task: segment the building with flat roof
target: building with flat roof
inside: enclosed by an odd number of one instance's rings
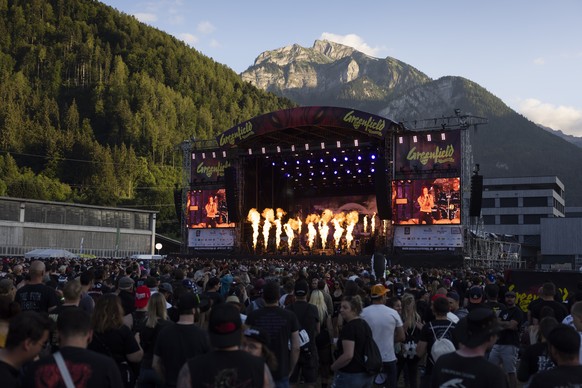
[[[84,205],[76,204],[5,197],[0,197],[0,256],[24,256],[27,252],[41,248],[63,249],[78,255],[82,254],[100,257],[128,257],[135,254],[155,254],[156,211]]]
[[[485,231],[502,235],[515,235],[518,241],[522,246],[521,252],[524,259],[535,259],[541,254],[541,220],[548,218],[565,218],[565,187],[558,177],[554,176],[533,177],[484,178],[483,185],[483,195],[481,211]]]

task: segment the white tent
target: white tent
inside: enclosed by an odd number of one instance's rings
[[[29,259],[34,258],[38,259],[59,258],[73,258],[78,256],[66,250],[60,249],[36,249],[29,252],[25,253],[25,258]]]

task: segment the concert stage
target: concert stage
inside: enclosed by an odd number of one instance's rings
[[[351,109],[336,107],[299,107],[265,114],[239,124],[219,135],[215,141],[191,143],[188,155],[190,180],[184,203],[183,225],[188,234],[188,251],[229,249],[249,257],[321,260],[361,260],[377,251],[385,252],[391,257],[406,251],[402,256],[418,251],[436,256],[457,255],[462,243],[461,232],[462,206],[460,139],[459,131],[419,132],[409,131],[400,124],[383,117]]]

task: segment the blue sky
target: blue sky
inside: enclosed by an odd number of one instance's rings
[[[485,1],[455,0],[363,0],[358,2],[338,0],[252,1],[196,0],[104,0],[103,2],[150,25],[175,36],[200,52],[240,73],[252,65],[260,53],[296,43],[310,48],[316,39],[326,39],[346,44],[377,58],[393,57],[415,67],[434,79],[449,75],[465,77],[477,83],[501,99],[512,108],[533,121],[576,136],[582,136],[582,0],[489,0]]]

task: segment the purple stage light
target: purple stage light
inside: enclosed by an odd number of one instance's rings
[[[357,158],[360,162],[362,159],[362,158],[359,154]]]
[[[372,160],[375,160],[376,159],[376,155],[372,154],[371,157]]]

